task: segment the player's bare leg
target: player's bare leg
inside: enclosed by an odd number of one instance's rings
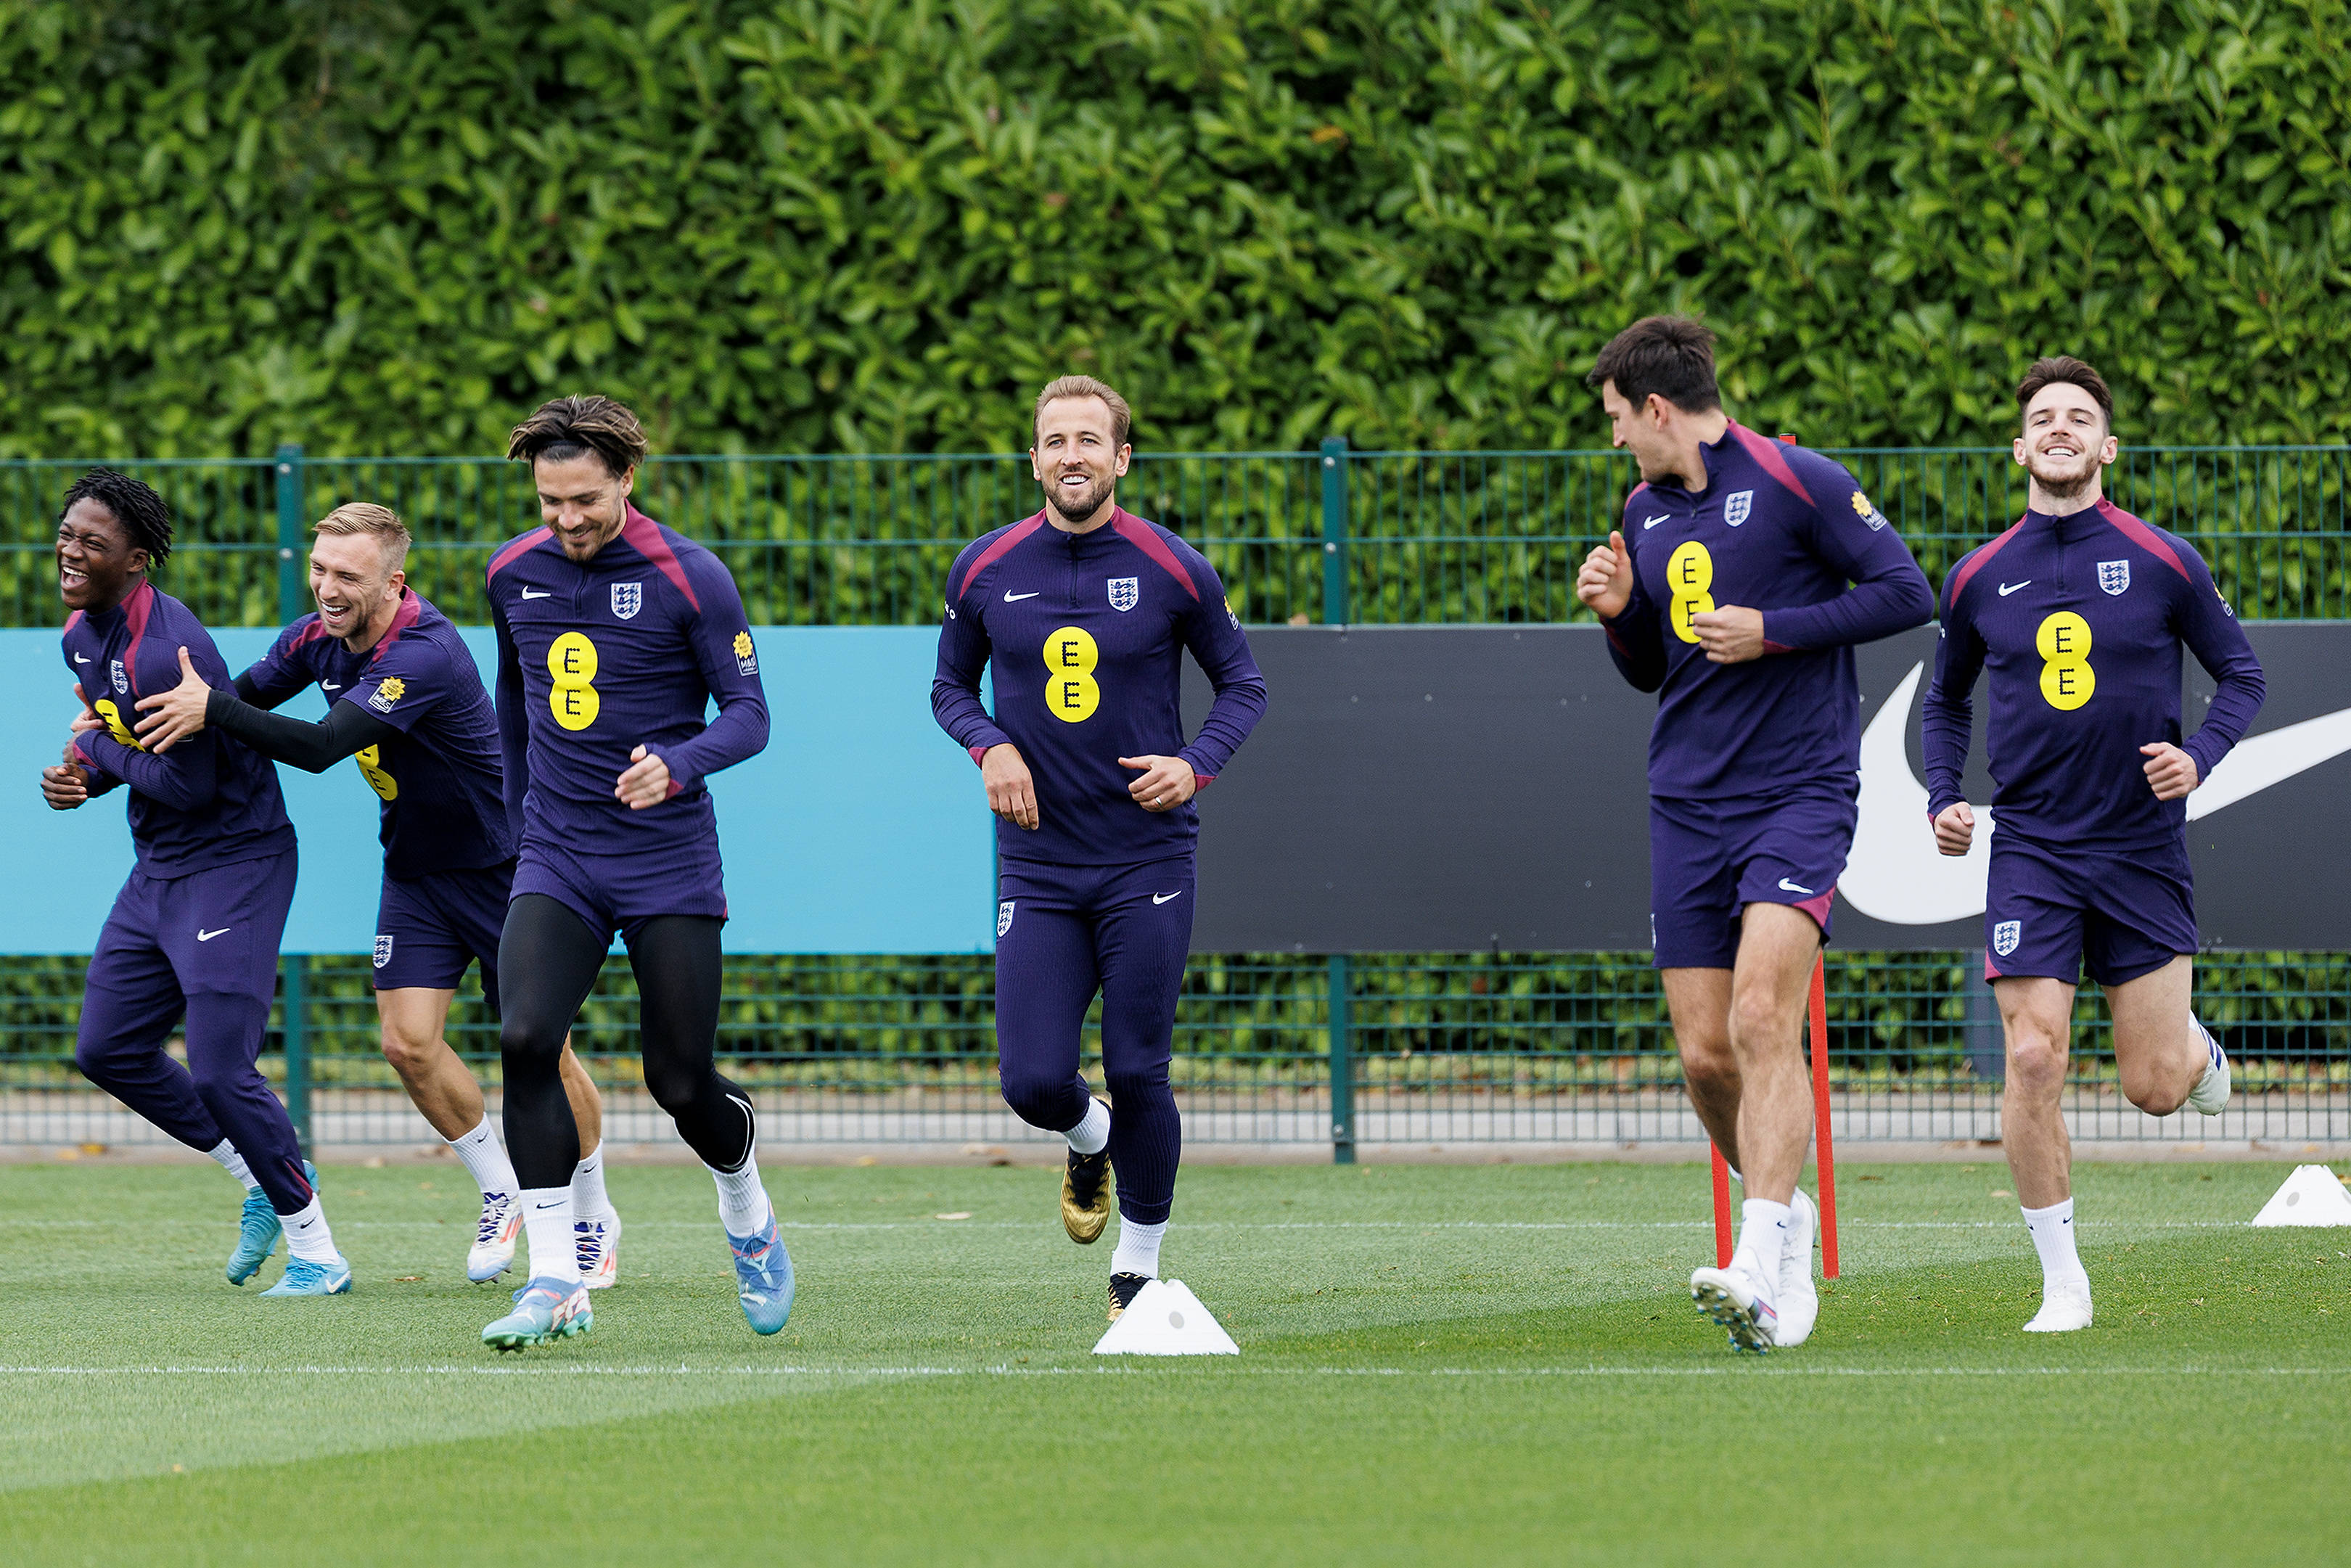
[[[1745,1190],[1740,1239],[1729,1268],[1698,1270],[1692,1277],[1692,1295],[1708,1315],[1729,1330],[1735,1346],[1754,1351],[1802,1343],[1817,1312],[1817,1296],[1812,1285],[1810,1203],[1795,1190],[1812,1131],[1812,1092],[1802,1052],[1802,1022],[1822,937],[1817,923],[1802,910],[1782,904],[1749,904],[1742,913],[1740,943],[1730,981],[1725,1027],[1739,1082],[1735,1138]],[[1707,1029],[1694,1018],[1693,1037],[1704,1039]]]
[[[1741,1080],[1729,1033],[1734,971],[1727,968],[1673,967],[1661,972],[1686,1091],[1704,1129],[1734,1172],[1742,1171],[1737,1135]]]
[[[2075,985],[2053,977],[2014,977],[1993,983],[2006,1040],[2006,1072],[2001,1103],[2003,1144],[2022,1214],[2043,1269],[2043,1306],[2025,1329],[2036,1333],[2067,1332],[2089,1326],[2092,1320],[2091,1287],[2078,1256],[2070,1189],[2070,1140],[2061,1110],[2067,1068]]]
[[[2188,1105],[2208,1115],[2217,1113],[2230,1096],[2230,1071],[2225,1055],[2192,1011],[2193,959],[2182,954],[2159,969],[2105,989],[2114,1026],[2115,1046],[2122,1089],[2132,1103],[2152,1116],[2165,1116]]]
[[[382,1049],[416,1108],[465,1164],[482,1195],[481,1216],[468,1258],[468,1277],[478,1282],[496,1278],[510,1265],[520,1222],[515,1198],[519,1187],[507,1155],[486,1120],[485,1100],[478,1082],[445,1040],[445,1024],[455,990],[426,988],[399,988],[377,991]],[[601,1101],[566,1043],[562,1065],[566,1088],[580,1129],[583,1167],[595,1163],[595,1197],[602,1199],[600,1140]],[[617,1218],[610,1219],[613,1242],[617,1243]],[[609,1218],[609,1201],[601,1201],[598,1207]]]

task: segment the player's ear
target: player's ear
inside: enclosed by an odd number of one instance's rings
[[[1122,444],[1115,455],[1114,464],[1114,475],[1122,476],[1126,475],[1129,469],[1133,450],[1131,444]]]

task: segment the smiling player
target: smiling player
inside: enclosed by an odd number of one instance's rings
[[[1961,791],[1978,674],[1990,671],[1987,744],[1996,789],[1986,914],[1987,968],[2001,1013],[2007,1051],[2002,1138],[2024,1219],[2044,1269],[2043,1301],[2026,1332],[2067,1332],[2091,1325],[2093,1300],[2074,1233],[2069,1139],[2061,1111],[2074,998],[2084,963],[2107,997],[2122,1090],[2136,1106],[2159,1117],[2186,1105],[2217,1115],[2231,1092],[2226,1054],[2191,1012],[2196,925],[2184,801],[2243,735],[2265,698],[2265,681],[2249,643],[2193,547],[2105,500],[2101,473],[2117,455],[2108,385],[2086,362],[2064,355],[2036,361],[2017,389],[2022,428],[2012,453],[2030,476],[2027,512],[2011,529],[1960,559],[1945,583],[1941,641],[1921,720],[1932,829],[1943,854],[1967,854],[1976,821]],[[2219,684],[2203,725],[2183,742],[2180,706],[2183,643]]]
[[[53,809],[69,810],[124,784],[137,862],[115,901],[89,966],[75,1060],[86,1076],[166,1133],[217,1160],[249,1189],[226,1278],[240,1285],[260,1270],[282,1232],[290,1250],[285,1275],[264,1296],[324,1296],[350,1291],[351,1269],[337,1249],[287,1113],[256,1067],[276,988],[277,954],[297,878],[297,845],[272,765],[235,741],[201,736],[168,758],[149,754],[130,727],[126,711],[141,694],[169,687],[189,660],[203,679],[226,685],[226,668],[194,614],[147,580],[172,549],[172,522],[162,498],[142,482],[101,467],[89,471],[68,490],[55,543],[61,595],[69,611],[62,648],[85,705],[61,765],[44,770],[43,793]],[[184,1017],[185,1069],[165,1053],[165,1040]]]
[[[465,1267],[473,1281],[493,1281],[510,1267],[522,1218],[516,1172],[486,1119],[482,1090],[443,1037],[449,1008],[467,967],[478,957],[485,1000],[498,1008],[497,949],[513,878],[516,839],[502,790],[497,721],[472,654],[454,625],[405,583],[409,530],[390,508],[362,501],[337,507],[317,524],[308,580],[319,609],[285,630],[268,653],[224,692],[204,683],[181,650],[181,685],[140,701],[139,737],[157,756],[210,725],[268,757],[318,774],[350,758],[381,801],[380,835],[384,849],[372,970],[383,1050],[419,1111],[464,1161],[481,1191],[479,1218]],[[585,1153],[571,1179],[579,1268],[589,1289],[614,1281],[621,1225],[605,1194],[601,1153],[601,1100],[567,1045],[560,1067]],[[327,716],[316,724],[271,712],[315,683],[328,698]]]
[[[1812,1098],[1802,1043],[1802,1010],[1857,820],[1859,696],[1852,646],[1919,625],[1932,614],[1932,594],[1907,549],[1846,470],[1827,457],[1748,431],[1724,414],[1717,391],[1710,331],[1692,319],[1655,316],[1628,328],[1607,345],[1585,380],[1600,390],[1616,445],[1630,448],[1642,476],[1608,544],[1593,550],[1578,577],[1577,596],[1603,620],[1613,661],[1635,688],[1660,693],[1649,748],[1654,941],[1689,1095],[1718,1149],[1744,1180],[1743,1225],[1730,1267],[1694,1272],[1692,1296],[1743,1351],[1802,1343],[1819,1309],[1811,1270],[1817,1210],[1797,1186],[1811,1132]]]
[[[1074,375],[1048,384],[1036,402],[1031,472],[1045,488],[1045,509],[967,545],[950,570],[932,701],[935,719],[977,762],[997,827],[999,861],[997,1020],[1002,1093],[1022,1120],[1069,1140],[1061,1209],[1071,1239],[1089,1245],[1106,1226],[1113,1166],[1121,1228],[1111,1267],[1108,1315],[1115,1321],[1156,1271],[1180,1155],[1180,1118],[1168,1081],[1174,1020],[1192,930],[1197,813],[1190,800],[1223,769],[1264,711],[1267,690],[1213,568],[1174,533],[1119,508],[1114,487],[1131,462],[1129,406],[1105,383]],[[1187,649],[1211,681],[1215,698],[1197,737],[1184,745],[1179,707],[1180,661]],[[1092,1097],[1079,1068],[1082,1022],[1097,990],[1103,998],[1102,1041],[1110,1105]],[[994,713],[980,699],[981,673],[993,664]]]
[[[726,904],[709,775],[760,752],[769,722],[752,641],[735,581],[715,554],[640,513],[629,500],[648,443],[633,413],[608,397],[554,399],[513,432],[508,456],[529,462],[545,525],[507,544],[491,559],[486,580],[499,651],[497,701],[509,814],[522,821],[522,843],[500,948],[507,1145],[522,1184],[530,1270],[513,1313],[485,1327],[484,1343],[512,1351],[592,1326],[571,1246],[570,1180],[579,1138],[559,1068],[564,1040],[619,929],[638,984],[646,1087],[715,1176],[744,1313],[757,1333],[774,1334],[787,1321],[795,1290],[791,1267],[756,1163],[756,1120],[750,1099],[714,1066]]]

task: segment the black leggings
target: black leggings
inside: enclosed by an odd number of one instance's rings
[[[505,1125],[509,1154],[523,1188],[567,1186],[580,1158],[577,1129],[559,1070],[564,1040],[602,967],[608,943],[561,902],[543,894],[525,894],[510,904],[500,943],[499,973]],[[731,1172],[751,1157],[756,1124],[749,1096],[715,1070],[714,1055],[721,980],[720,919],[672,915],[645,921],[627,945],[638,986],[643,1069],[647,1087],[691,1148],[709,1166]]]

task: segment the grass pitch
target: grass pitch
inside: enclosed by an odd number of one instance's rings
[[[211,1167],[0,1167],[0,1554],[9,1562],[1023,1563],[1656,1563],[1707,1554],[1768,1563],[2314,1563],[2351,1553],[2351,1232],[2243,1228],[2287,1166],[2084,1166],[2076,1179],[2099,1322],[2074,1336],[2022,1336],[2039,1274],[1999,1165],[1847,1168],[1844,1266],[1809,1346],[1761,1360],[1736,1358],[1687,1300],[1687,1272],[1711,1255],[1702,1166],[1196,1168],[1186,1172],[1164,1270],[1192,1284],[1243,1347],[1240,1358],[1104,1365],[1092,1357],[1111,1247],[1072,1248],[1058,1227],[1054,1175],[1036,1169],[772,1169],[768,1175],[801,1281],[791,1325],[761,1342],[740,1321],[707,1177],[695,1169],[617,1167],[609,1181],[627,1226],[619,1288],[598,1294],[592,1335],[505,1359],[477,1343],[507,1293],[463,1281],[473,1194],[455,1167],[329,1168],[321,1184],[357,1286],[349,1299],[265,1302],[221,1280],[237,1195]]]

